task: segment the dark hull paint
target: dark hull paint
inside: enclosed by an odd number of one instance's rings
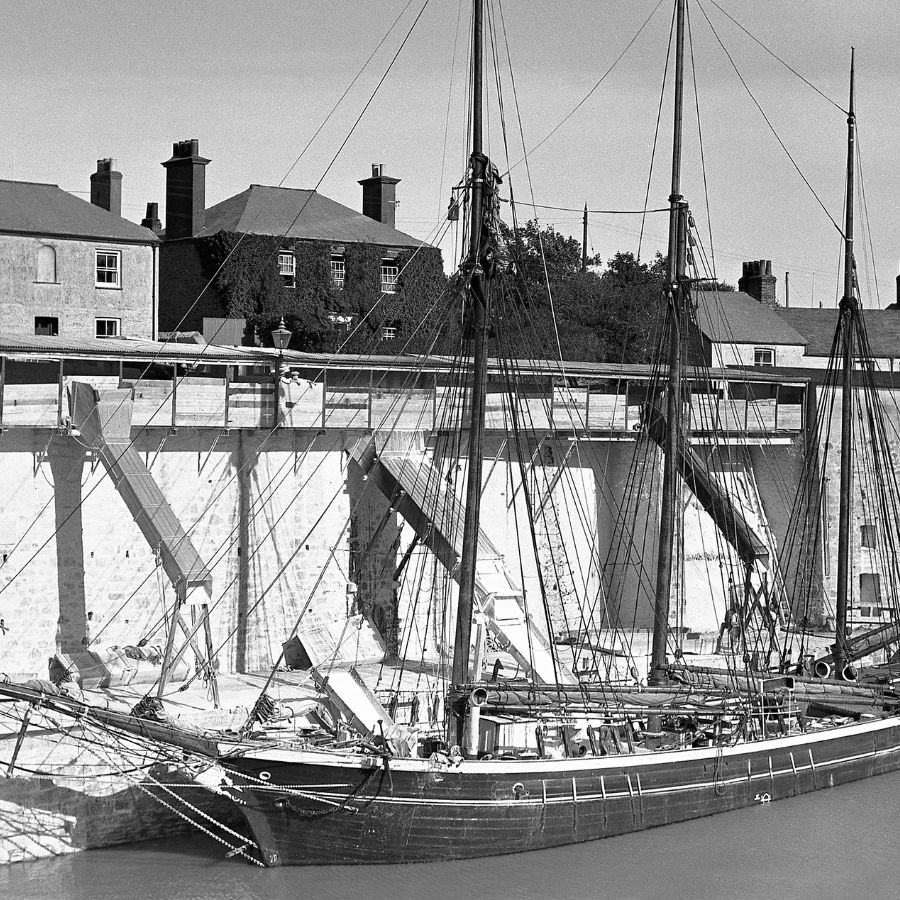
[[[266,865],[424,862],[519,852],[593,840],[766,802],[900,769],[900,721],[896,718],[788,738],[771,739],[719,750],[692,750],[575,760],[463,762],[459,768],[430,766],[427,760],[393,760],[386,769],[378,758],[353,757],[338,764],[316,764],[323,754],[299,753],[292,758],[232,758],[224,761],[234,777],[237,797]]]

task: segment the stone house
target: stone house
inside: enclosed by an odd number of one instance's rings
[[[205,172],[210,160],[199,155],[199,141],[189,140],[173,144],[173,156],[162,165],[166,168],[166,221],[160,253],[160,327],[167,332],[203,331],[221,330],[223,318],[254,315],[248,304],[241,310],[224,289],[217,259],[210,260],[209,247],[217,236],[241,242],[244,272],[229,273],[231,283],[261,278],[254,270],[265,269],[272,291],[286,291],[283,302],[288,311],[295,302],[291,292],[307,289],[310,255],[303,249],[315,245],[315,265],[321,270],[319,281],[337,297],[345,286],[351,249],[365,246],[378,255],[377,286],[383,294],[393,294],[398,289],[399,256],[427,245],[395,228],[396,186],[400,179],[387,176],[381,164],[372,165],[372,175],[362,180],[362,214],[315,191],[255,184],[208,209],[205,203]],[[336,330],[349,329],[353,319],[337,305],[328,315]],[[389,341],[398,335],[393,321],[384,322],[382,340]],[[255,253],[245,250],[249,245],[263,248]],[[256,288],[258,295],[266,288]]]
[[[103,159],[91,179],[91,203],[50,184],[0,180],[0,328],[4,333],[49,335],[69,339],[120,337],[156,339],[158,288],[157,254],[159,241],[153,231],[121,218],[121,173],[117,172],[115,160]]]
[[[782,316],[783,309],[776,309],[775,292],[776,279],[771,273],[771,262],[767,260],[745,262],[737,291],[698,290],[691,293],[697,304],[697,324],[699,333],[693,351],[705,365],[716,367],[742,366],[790,368],[807,366],[805,358],[807,341],[804,335]]]

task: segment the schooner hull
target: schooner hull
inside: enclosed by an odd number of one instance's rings
[[[233,789],[266,865],[308,865],[424,862],[521,852],[599,839],[776,800],[900,769],[900,720],[893,718],[834,728],[817,733],[769,739],[725,748],[707,748],[585,759],[464,761],[456,768],[418,759],[391,759],[386,767],[379,757],[344,757],[317,752],[247,756],[225,761],[236,783]]]

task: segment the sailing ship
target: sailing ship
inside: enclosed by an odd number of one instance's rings
[[[441,452],[465,478],[464,498],[456,497],[453,478],[436,469],[412,474],[402,438],[377,432],[364,438],[350,455],[362,473],[392,498],[392,508],[416,525],[418,538],[458,583],[451,672],[441,683],[442,700],[425,710],[414,702],[402,722],[398,703],[383,705],[350,668],[322,668],[314,674],[335,718],[315,730],[285,735],[269,727],[274,703],[262,692],[243,733],[189,733],[160,719],[156,697],[127,714],[23,685],[0,684],[0,694],[70,714],[181,752],[203,769],[203,784],[231,799],[244,818],[255,848],[237,848],[268,866],[422,862],[519,852],[587,841],[780,799],[900,768],[900,688],[890,667],[856,671],[858,662],[900,637],[892,626],[854,637],[847,632],[854,381],[865,338],[853,267],[854,112],[851,76],[843,296],[836,333],[842,393],[841,506],[834,642],[820,654],[794,661],[787,652],[784,628],[759,584],[770,551],[687,440],[685,413],[691,381],[702,377],[683,358],[693,314],[695,281],[689,274],[693,221],[680,185],[686,0],[675,1],[674,137],[662,361],[643,405],[641,426],[645,443],[661,447],[663,479],[655,579],[654,627],[647,684],[633,673],[617,677],[565,661],[549,624],[541,627],[481,527],[487,374],[516,310],[500,286],[509,262],[498,229],[500,173],[484,152],[482,128],[484,1],[473,0],[471,149],[464,187],[469,246],[455,283],[462,298],[462,349],[456,367],[466,386],[456,394],[469,418],[464,441],[452,426]],[[745,577],[734,606],[738,626],[720,667],[693,667],[673,648],[670,605],[678,575],[678,502],[687,485],[733,548]],[[522,672],[505,678],[497,664],[489,672],[484,650],[488,633],[511,654]],[[529,492],[529,472],[522,462],[522,497],[533,529],[546,499]],[[821,504],[821,484],[797,495],[801,519]],[[523,431],[513,379],[505,407],[516,431]],[[768,587],[772,596],[801,581],[773,578]],[[162,669],[171,668],[175,627],[172,623]],[[528,440],[515,433],[520,461],[529,457]],[[584,630],[571,643],[583,652],[593,638]],[[466,451],[460,467],[453,451]]]

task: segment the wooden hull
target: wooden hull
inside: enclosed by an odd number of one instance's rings
[[[233,789],[266,865],[363,864],[421,862],[521,852],[598,839],[793,796],[900,768],[900,719],[889,718],[735,746],[564,760],[515,760],[463,761],[457,768],[422,759],[392,759],[386,767],[379,758],[307,751],[267,751],[222,760],[234,779]]]

